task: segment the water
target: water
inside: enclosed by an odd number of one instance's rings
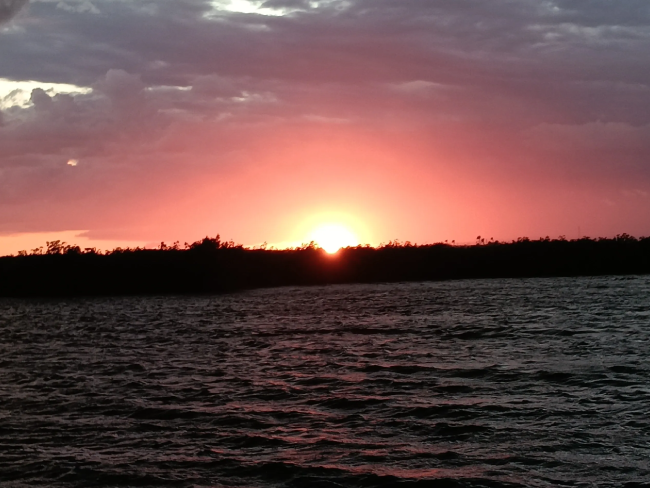
[[[224,296],[109,298],[49,301],[0,300],[0,477],[4,486],[355,487],[394,486],[650,486],[650,277],[640,277],[471,281],[268,289]]]

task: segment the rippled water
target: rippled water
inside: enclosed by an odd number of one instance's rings
[[[117,298],[47,301],[0,300],[0,479],[8,486],[205,486],[286,487],[459,486],[650,486],[650,277],[470,281],[271,289],[224,296]]]

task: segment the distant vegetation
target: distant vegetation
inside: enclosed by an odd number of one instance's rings
[[[638,238],[623,234],[612,238],[583,238],[574,240],[542,238],[537,240],[523,238],[507,243],[478,237],[475,245],[459,245],[444,243],[417,245],[393,241],[379,247],[361,246],[345,248],[333,255],[327,254],[313,242],[297,248],[282,250],[259,248],[246,248],[231,241],[223,242],[219,236],[183,245],[162,243],[158,249],[118,248],[102,254],[92,247],[84,249],[58,241],[48,242],[47,247],[0,258],[0,296],[52,296],[210,293],[271,286],[440,280],[479,278],[567,276],[650,273],[650,237]]]

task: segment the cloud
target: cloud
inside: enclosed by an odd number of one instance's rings
[[[28,0],[0,0],[0,25],[9,21],[26,5]]]
[[[87,0],[82,0],[74,2],[69,2],[61,1],[57,3],[57,8],[71,12],[84,13],[88,13],[99,14],[100,10],[91,2]]]
[[[16,81],[0,78],[0,110],[6,110],[15,107],[26,107],[30,105],[32,92],[35,89],[41,89],[51,96],[56,94],[85,93],[89,93],[92,88],[59,83],[46,83],[30,80]]]

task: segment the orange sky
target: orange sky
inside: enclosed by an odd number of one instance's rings
[[[441,241],[473,242],[478,235],[488,238],[610,236],[625,232],[638,236],[650,234],[650,85],[648,59],[650,19],[621,4],[565,7],[524,0],[515,8],[508,1],[455,3],[396,0],[268,3],[265,8],[252,1],[228,2],[129,2],[105,0],[93,8],[63,8],[55,2],[19,2],[0,17],[0,225],[0,254],[14,253],[58,238],[85,247],[107,248],[190,241],[217,234],[245,245],[307,243],[320,224],[344,224],[363,243],[377,244],[394,239],[422,243]]]

